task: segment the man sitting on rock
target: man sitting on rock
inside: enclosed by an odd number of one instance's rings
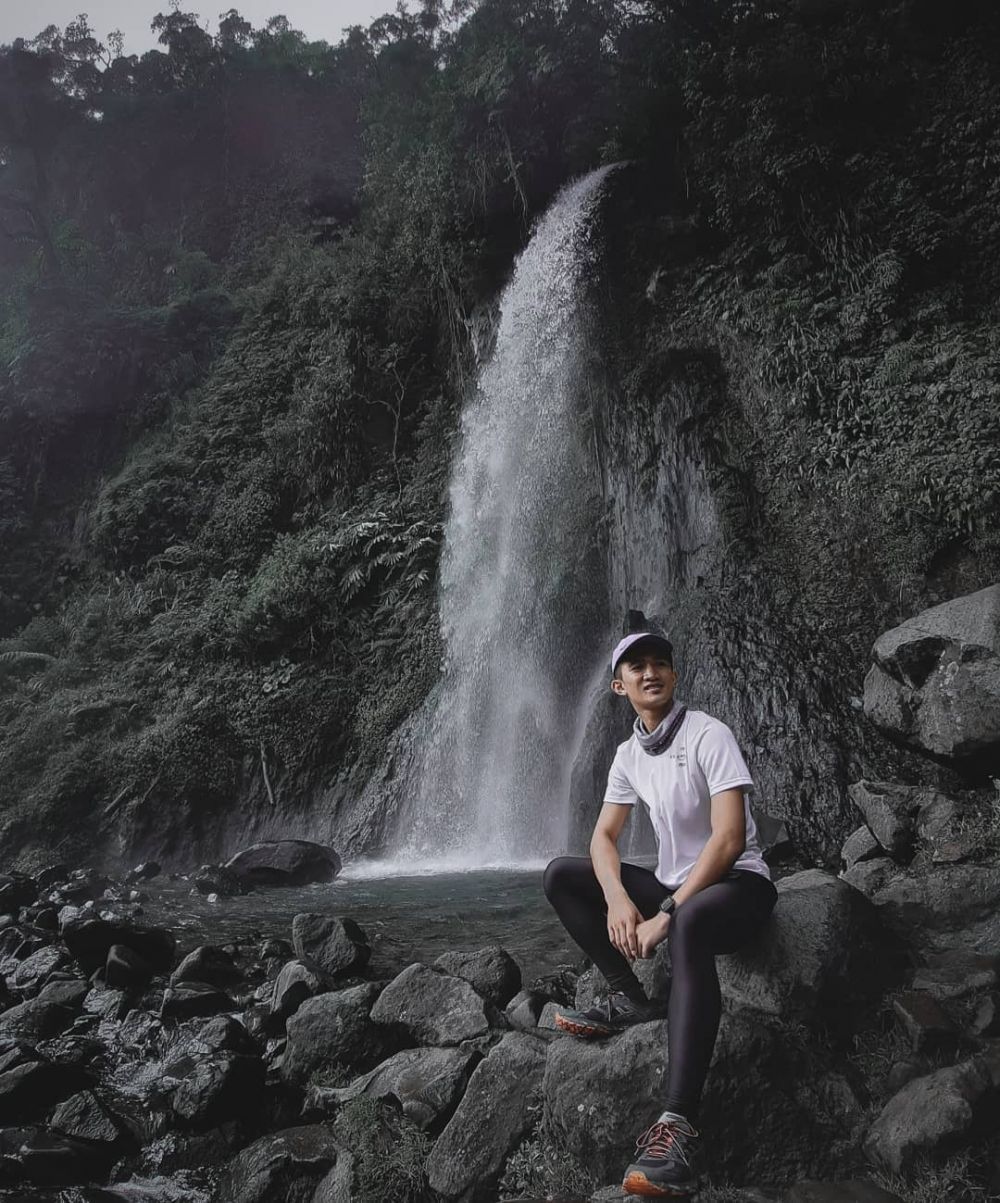
[[[698,1107],[720,1023],[721,997],[714,957],[735,951],[759,930],[771,914],[777,895],[761,851],[746,796],[753,783],[732,732],[722,721],[674,701],[673,645],[637,611],[630,611],[626,634],[612,653],[612,691],[628,699],[637,715],[631,737],[618,747],[587,857],[559,857],[547,865],[543,889],[569,933],[604,975],[610,990],[607,1000],[587,1010],[560,1010],[556,1026],[579,1037],[600,1038],[663,1016],[663,1005],[650,1002],[628,961],[652,956],[658,944],[668,939],[673,976],[668,1005],[668,1088],[662,1115],[638,1140],[636,1160],[627,1169],[623,1186],[627,1193],[667,1197],[690,1194],[695,1182],[691,1159],[698,1140]],[[640,800],[648,806],[659,853],[655,871],[621,863],[616,843],[633,806]]]

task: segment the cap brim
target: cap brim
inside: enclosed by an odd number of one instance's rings
[[[671,642],[663,636],[652,632],[638,632],[624,638],[616,647],[612,659],[612,673],[614,673],[623,658],[642,644],[649,644],[659,648],[667,653],[672,663],[673,655],[673,650]]]

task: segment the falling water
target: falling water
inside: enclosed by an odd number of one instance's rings
[[[469,867],[533,862],[565,847],[571,770],[590,679],[605,650],[605,573],[599,547],[600,485],[593,447],[591,387],[594,377],[589,347],[585,281],[595,253],[591,220],[609,168],[602,168],[565,188],[542,219],[503,294],[496,348],[467,404],[452,479],[441,576],[440,610],[446,653],[444,673],[396,837],[394,853],[403,863]]]

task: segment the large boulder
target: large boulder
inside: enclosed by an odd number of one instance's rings
[[[736,953],[716,959],[722,993],[730,1005],[810,1022],[819,1018],[841,1029],[856,1006],[879,994],[895,970],[901,967],[893,957],[886,955],[877,916],[863,896],[844,881],[820,869],[810,869],[789,876],[777,882],[777,901],[770,921],[753,941]],[[873,956],[873,950],[880,949],[883,955]]]
[[[81,1011],[88,989],[86,983],[78,980],[53,980],[44,987],[37,996],[5,1011],[0,1017],[0,1035],[18,1037],[32,1041],[47,1040],[66,1030],[74,1021]]]
[[[219,947],[212,945],[203,945],[194,949],[183,958],[170,977],[171,984],[187,981],[203,982],[224,989],[241,981],[243,975],[230,953]]]
[[[373,1021],[401,1029],[415,1042],[433,1045],[456,1045],[467,1039],[485,1035],[489,1030],[490,1018],[485,1001],[466,981],[416,962],[403,970],[382,992],[371,1012]]]
[[[303,1085],[314,1072],[335,1068],[367,1069],[394,1047],[391,1034],[371,1020],[372,1006],[379,994],[379,986],[371,983],[325,994],[306,1000],[289,1019],[287,1025],[287,1042],[281,1064],[282,1075],[286,1080]]]
[[[483,1057],[477,1050],[449,1048],[417,1048],[399,1051],[369,1072],[343,1088],[312,1087],[307,1093],[303,1111],[329,1112],[362,1095],[375,1098],[393,1097],[399,1101],[404,1115],[422,1129],[433,1131],[439,1129],[453,1112],[464,1092],[472,1071]]]
[[[215,1203],[301,1203],[311,1203],[316,1187],[334,1165],[338,1156],[338,1148],[331,1129],[322,1123],[286,1129],[259,1139],[237,1154],[224,1171],[213,1196]]]
[[[57,945],[47,945],[36,950],[19,963],[11,976],[9,984],[12,988],[23,996],[29,996],[37,993],[53,973],[63,969],[69,960],[66,950]]]
[[[333,989],[334,982],[327,974],[302,961],[294,960],[285,964],[281,969],[276,980],[271,994],[270,1009],[271,1014],[280,1020],[286,1020],[295,1013],[304,1001]]]
[[[496,1199],[495,1184],[507,1159],[532,1127],[532,1105],[540,1093],[545,1063],[545,1045],[530,1036],[520,1033],[508,1033],[489,1053],[473,1073],[462,1102],[436,1142],[427,1162],[428,1181],[432,1189],[446,1198],[458,1197],[487,1200]]]
[[[70,954],[86,973],[90,973],[106,964],[108,953],[112,946],[118,944],[126,946],[140,957],[156,972],[167,972],[172,965],[176,944],[173,934],[165,928],[143,926],[123,921],[112,921],[84,915],[71,919],[62,926],[61,936]]]
[[[362,971],[370,960],[371,948],[367,937],[362,928],[351,918],[342,919],[321,914],[303,913],[293,917],[292,934],[295,954],[301,961],[312,964],[331,975]]]
[[[907,1171],[919,1156],[943,1156],[957,1148],[976,1120],[981,1106],[1000,1084],[1000,1062],[977,1058],[936,1071],[911,1081],[888,1101],[872,1125],[865,1141],[865,1150],[869,1157],[884,1169],[897,1174]]]
[[[199,1059],[174,1092],[171,1101],[173,1111],[180,1121],[192,1127],[210,1128],[230,1120],[252,1117],[262,1105],[264,1090],[264,1070],[262,1062],[255,1056],[224,1053],[220,1055]]]
[[[294,886],[331,881],[340,873],[342,860],[333,848],[308,841],[290,839],[255,844],[237,853],[225,863],[224,869],[233,874],[247,886]]]
[[[436,958],[435,965],[450,974],[466,981],[483,997],[499,1009],[503,1009],[518,992],[522,984],[521,970],[516,961],[498,944],[475,951],[449,951]]]
[[[874,663],[864,682],[864,711],[873,722],[892,737],[933,755],[986,764],[1000,755],[1000,583],[932,608],[880,636],[873,648]]]

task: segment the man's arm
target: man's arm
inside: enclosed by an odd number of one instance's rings
[[[608,905],[608,932],[612,945],[628,957],[634,959],[639,955],[635,929],[642,920],[642,916],[625,890],[620,877],[620,858],[617,841],[632,809],[630,805],[605,802],[602,807],[590,842],[590,854],[595,873]]]
[[[691,896],[722,879],[745,848],[746,842],[745,808],[742,787],[733,787],[711,797],[711,817],[712,833],[686,879],[673,895],[678,907]],[[641,957],[648,957],[668,933],[671,916],[659,915],[642,923],[636,935]]]

